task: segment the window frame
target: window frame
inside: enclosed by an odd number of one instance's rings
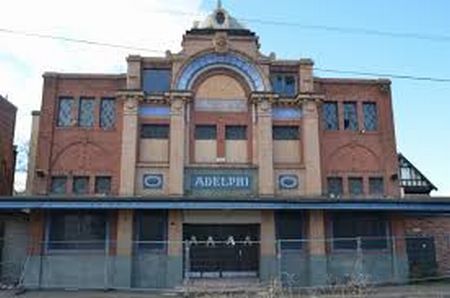
[[[110,130],[115,129],[117,122],[117,101],[115,97],[103,97],[100,99],[99,112],[99,119],[98,124],[99,122],[99,127],[104,130]],[[113,124],[109,125],[111,126],[105,125],[105,121],[103,121],[104,115],[103,117],[103,112],[105,108],[103,105],[104,102],[112,102],[113,111],[114,119],[110,122]]]
[[[168,227],[169,223],[168,210],[158,209],[156,210],[140,210],[135,212],[134,216],[133,229],[133,233],[134,249],[140,251],[167,253],[168,247]],[[142,225],[145,225],[145,222],[141,222],[141,220],[148,216],[147,220],[152,220],[150,221],[155,222],[155,214],[161,217],[157,219],[163,221],[159,223],[162,225],[162,229],[157,231],[161,231],[162,236],[162,240],[141,240],[141,231]]]
[[[329,228],[332,239],[331,246],[332,251],[339,252],[354,252],[358,250],[358,238],[361,238],[361,245],[360,250],[368,252],[388,251],[391,246],[391,242],[390,226],[388,218],[384,214],[378,213],[372,213],[364,212],[360,213],[348,212],[333,212],[330,217]],[[340,216],[340,220],[351,224],[351,228],[347,227],[344,230],[354,232],[356,226],[361,227],[363,222],[370,222],[371,224],[376,223],[384,225],[384,236],[357,236],[355,235],[351,237],[347,236],[343,237],[336,237],[335,223],[336,218]],[[367,246],[367,242],[377,240],[373,238],[380,238],[380,241],[383,240],[383,247],[371,246]],[[349,243],[351,240],[354,244],[354,247],[344,247],[336,244],[340,242],[341,244],[345,242]]]
[[[248,139],[248,132],[247,125],[225,125],[225,140],[228,141],[247,141]],[[239,130],[236,137],[236,133],[235,132],[231,133],[230,129],[234,129],[243,130],[243,135],[241,130],[240,132]]]
[[[95,176],[94,187],[94,193],[98,195],[110,195],[112,192],[112,177],[110,176],[105,175],[101,175],[99,176]],[[109,190],[106,192],[99,192],[98,189],[98,181],[101,179],[108,179],[109,181]]]
[[[385,194],[385,180],[383,176],[374,176],[368,178],[368,187],[369,195],[375,196],[380,195],[384,196]],[[373,186],[372,182],[377,180],[380,181],[381,181],[382,192],[372,192]]]
[[[169,140],[170,138],[170,124],[168,123],[142,123],[140,126],[140,132],[139,130],[140,137],[141,139],[152,140]],[[152,132],[147,135],[146,136],[144,127],[148,127],[148,132]]]
[[[356,101],[347,101],[343,102],[343,130],[353,132],[359,131],[360,124],[359,123],[358,106],[358,102]],[[348,114],[346,108],[348,106],[350,106],[354,107],[354,118],[347,118]],[[355,127],[351,127],[351,123],[355,123]],[[349,121],[349,122],[348,126],[346,123],[347,119]]]
[[[157,68],[148,67],[150,68],[144,68],[141,73],[142,75],[141,84],[142,82],[142,90],[147,94],[162,94],[162,93],[170,91],[172,79],[172,70],[169,68],[163,68],[165,67]],[[168,79],[168,81],[163,83],[167,84],[167,86],[164,86],[153,89],[152,86],[151,82],[151,78],[147,78],[146,72],[147,73],[151,73],[149,72],[161,73],[165,72],[165,74],[169,76],[163,79]],[[162,82],[157,82],[160,83]],[[149,88],[146,87],[151,87]]]
[[[52,195],[66,195],[68,192],[68,176],[64,175],[56,175],[50,177],[50,185],[49,194]],[[64,178],[64,192],[54,192],[53,184],[56,179],[60,179],[63,180]]]
[[[96,107],[96,101],[95,97],[91,97],[87,96],[85,97],[80,97],[79,100],[78,106],[77,121],[78,127],[86,129],[90,129],[95,127],[96,123],[95,113]],[[85,102],[92,102],[92,110],[88,112],[92,118],[92,123],[88,123],[91,125],[87,125],[83,123],[82,122],[82,113],[86,113],[83,110],[83,103]]]
[[[275,214],[275,233],[276,241],[280,243],[281,250],[290,251],[303,251],[306,245],[304,244],[306,234],[305,231],[306,223],[305,216],[304,212],[298,211],[276,211]],[[296,215],[298,215],[300,225],[298,230],[294,229],[299,232],[300,238],[298,239],[286,238],[284,239],[280,238],[280,231],[287,232],[283,228],[287,222],[292,224],[292,222],[297,218],[292,218]],[[285,219],[280,219],[285,216]]]
[[[379,129],[379,117],[378,106],[377,102],[371,101],[366,101],[362,103],[363,122],[364,130],[368,132],[377,132]],[[368,127],[367,123],[368,119],[366,111],[366,107],[368,106],[370,106],[374,107],[374,114],[373,116],[375,120],[374,125],[375,123],[374,127]]]
[[[287,124],[273,124],[272,127],[272,137],[273,141],[300,141],[300,136],[301,134],[300,129],[300,125],[294,124],[291,125]],[[291,133],[295,131],[294,136],[291,137],[289,133],[289,137],[285,137],[285,133],[281,135],[277,134],[284,129],[292,129]],[[278,129],[278,133],[277,132]]]
[[[350,176],[348,177],[347,178],[348,192],[349,196],[353,197],[358,196],[364,196],[365,194],[364,182],[364,178],[360,176]],[[360,187],[361,191],[360,193],[353,193],[352,190],[352,181],[358,181],[362,184],[360,184],[361,188]]]
[[[327,179],[327,187],[326,191],[328,196],[330,196],[332,195],[337,198],[340,197],[342,197],[344,194],[344,182],[342,177],[338,176],[328,176]],[[330,192],[330,181],[332,180],[339,181],[340,189],[340,193],[334,193]]]
[[[194,129],[194,140],[197,141],[217,141],[218,137],[218,128],[217,124],[195,124]],[[201,134],[205,132],[200,132],[200,130],[203,128],[214,129],[214,134],[212,135],[204,136]]]
[[[73,126],[75,121],[74,114],[75,104],[75,100],[73,96],[59,96],[57,101],[56,118],[56,126],[59,128],[68,128]],[[70,102],[70,110],[69,112],[70,118],[67,123],[62,123],[61,116],[61,109],[62,105],[60,104],[64,101],[66,101]]]
[[[72,176],[72,194],[77,195],[86,195],[90,193],[90,177],[86,175]],[[77,181],[83,181],[81,180],[86,180],[86,188],[84,192],[79,192],[75,190],[76,186],[75,186]]]
[[[273,92],[274,92],[278,94],[283,97],[293,98],[294,97],[298,94],[298,76],[296,73],[290,72],[271,72],[270,75],[270,81]],[[287,77],[292,77],[294,82],[294,88],[292,93],[286,91],[286,78],[289,78]],[[275,90],[277,89],[275,86],[274,80],[279,78],[280,76],[282,79],[282,85],[281,90]]]
[[[324,128],[323,130],[328,131],[338,131],[340,130],[340,126],[339,107],[339,103],[336,101],[325,101],[322,106],[322,124]],[[328,114],[325,113],[325,106],[328,106],[326,105],[334,106],[335,110],[334,117],[335,115],[335,127],[331,128],[328,126],[329,122],[327,116]]]
[[[105,211],[97,211],[75,210],[63,211],[59,210],[48,212],[46,215],[45,240],[46,239],[45,251],[53,253],[63,253],[70,252],[77,253],[81,251],[85,251],[103,253],[109,244],[110,226],[110,215]],[[78,245],[91,242],[91,240],[81,240],[77,241],[69,240],[54,240],[52,234],[53,229],[56,216],[74,216],[78,217],[77,228],[79,230],[81,221],[80,218],[94,215],[99,216],[104,222],[103,231],[104,235],[102,240],[92,240],[92,247],[87,246],[81,248],[76,246]],[[57,243],[69,245],[65,247],[58,247]]]

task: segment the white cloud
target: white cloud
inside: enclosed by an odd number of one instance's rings
[[[195,18],[189,15],[154,13],[156,11],[178,10],[205,14],[200,11],[201,0],[132,0],[128,1],[100,0],[57,1],[49,0],[34,1],[17,0],[2,4],[2,16],[0,20],[0,28],[4,28],[90,40],[157,50],[163,52],[168,49],[174,52],[180,50],[181,38],[185,30],[190,28]],[[125,59],[128,54],[138,54],[152,56],[158,54],[147,52],[133,51],[65,42],[61,41],[14,35],[0,32],[0,94],[8,95],[9,100],[18,107],[16,130],[16,143],[23,143],[29,139],[31,124],[31,110],[39,110],[42,96],[42,74],[46,71],[115,73],[124,72],[126,68]],[[17,189],[23,189],[25,179],[23,173],[17,177]]]

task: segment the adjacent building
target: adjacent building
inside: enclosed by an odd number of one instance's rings
[[[0,96],[0,196],[12,195],[13,191],[14,171],[15,166],[16,150],[13,144],[14,140],[14,133],[16,117],[17,108],[4,97]]]
[[[183,35],[181,52],[158,57],[128,56],[126,74],[91,74],[45,73],[41,111],[33,112],[33,129],[30,147],[28,198],[3,201],[3,208],[30,208],[30,255],[25,272],[25,284],[31,287],[138,288],[170,288],[180,286],[193,279],[239,277],[262,282],[293,275],[292,283],[299,286],[320,285],[344,280],[355,270],[378,282],[404,281],[423,269],[411,252],[422,243],[436,241],[434,226],[448,226],[450,220],[436,213],[450,208],[447,202],[426,196],[434,187],[423,175],[407,176],[405,168],[421,173],[397,153],[392,106],[391,81],[384,79],[321,78],[314,75],[314,64],[310,59],[284,60],[260,52],[259,37],[240,23],[220,6],[205,21],[196,24]],[[434,256],[434,263],[427,259],[434,273],[448,270],[441,248]],[[415,193],[423,194],[413,199],[408,196]],[[407,185],[412,178],[418,185]]]

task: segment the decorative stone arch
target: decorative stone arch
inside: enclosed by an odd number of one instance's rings
[[[241,75],[245,80],[251,89],[253,91],[262,92],[271,90],[265,85],[264,77],[253,63],[247,59],[234,53],[227,53],[223,54],[219,53],[208,53],[203,55],[196,57],[183,67],[176,81],[175,88],[178,90],[191,90],[192,87],[197,78],[202,74],[206,72],[217,68],[228,69]]]

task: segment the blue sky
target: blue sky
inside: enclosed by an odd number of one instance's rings
[[[410,75],[450,78],[450,38],[445,41],[435,41],[356,34],[346,34],[326,31],[302,29],[298,27],[278,26],[247,22],[248,26],[259,34],[263,52],[275,52],[279,58],[291,58],[308,57],[314,60],[317,67],[330,69],[351,70],[380,73],[410,74]],[[284,0],[280,1],[234,0],[224,0],[224,6],[237,18],[260,19],[314,25],[361,28],[392,32],[415,33],[450,36],[450,1],[438,0],[429,1],[411,0],[388,0],[368,1],[346,0]],[[392,86],[395,123],[398,149],[424,173],[440,189],[435,195],[450,196],[450,83],[423,82],[392,79]],[[216,4],[212,1],[204,3],[205,9],[210,9]],[[319,76],[342,76],[344,75],[315,72]]]
[[[215,0],[79,0],[74,2],[47,0],[31,2],[27,0],[15,0],[3,5],[0,28],[6,28],[142,47],[158,50],[163,54],[167,48],[176,53],[180,48],[182,34],[191,27],[194,19],[200,19],[217,5]],[[450,78],[450,37],[445,41],[434,41],[355,34],[349,34],[248,22],[243,22],[259,35],[263,53],[275,52],[278,58],[312,58],[320,68]],[[281,0],[277,1],[245,0],[223,0],[223,5],[233,16],[246,19],[259,19],[315,25],[372,29],[383,31],[428,34],[450,36],[450,1],[442,0],[390,0],[367,1],[355,0]],[[42,72],[47,71],[80,72],[122,72],[126,70],[125,57],[129,54],[156,55],[152,53],[68,43],[60,41],[31,38],[0,33],[0,94],[7,94],[10,100],[19,107],[16,134],[16,144],[25,143],[29,138],[32,110],[39,109],[42,92]],[[440,190],[434,194],[450,196],[450,162],[446,155],[450,153],[450,120],[447,115],[450,108],[450,83],[419,82],[394,79],[392,87],[398,150],[416,165]],[[24,187],[25,173],[18,173],[16,183],[18,190]],[[168,14],[157,11],[181,10],[190,14]],[[335,74],[315,72],[319,76],[344,76]],[[106,6],[109,13],[99,14]]]

